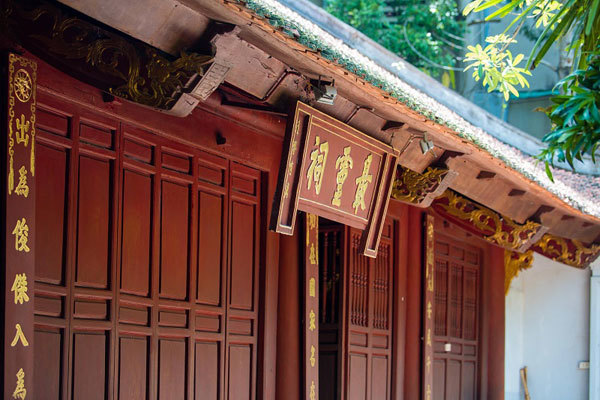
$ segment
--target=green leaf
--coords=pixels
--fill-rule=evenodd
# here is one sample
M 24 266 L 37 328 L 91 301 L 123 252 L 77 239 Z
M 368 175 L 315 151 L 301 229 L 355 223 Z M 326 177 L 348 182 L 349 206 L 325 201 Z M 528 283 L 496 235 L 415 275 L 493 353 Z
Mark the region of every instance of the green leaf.
M 550 169 L 550 167 L 548 161 L 545 161 L 545 170 L 546 174 L 552 183 L 554 183 L 554 181 L 552 173 Z
M 592 31 L 592 27 L 596 18 L 600 4 L 600 0 L 593 0 L 587 19 L 585 29 L 585 34 L 586 36 L 590 36 Z

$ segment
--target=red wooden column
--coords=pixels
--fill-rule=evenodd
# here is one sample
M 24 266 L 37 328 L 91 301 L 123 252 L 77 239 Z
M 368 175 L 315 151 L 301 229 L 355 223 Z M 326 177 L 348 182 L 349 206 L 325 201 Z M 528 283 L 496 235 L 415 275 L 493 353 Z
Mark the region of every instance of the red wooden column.
M 8 99 L 6 119 L 3 123 L 6 143 L 6 176 L 3 180 L 5 191 L 5 207 L 4 218 L 5 224 L 4 297 L 4 399 L 33 399 L 33 372 L 34 368 L 33 349 L 33 320 L 34 308 L 33 304 L 35 215 L 35 128 L 37 64 L 29 59 L 10 53 L 5 61 L 5 65 L 8 71 L 4 96 Z
M 317 215 L 311 214 L 305 214 L 303 219 L 304 223 L 304 231 L 306 238 L 304 249 L 304 272 L 303 276 L 304 318 L 303 362 L 304 368 L 304 381 L 303 383 L 305 400 L 317 400 L 319 391 L 319 303 L 317 294 L 319 293 L 318 280 L 319 280 L 318 253 L 318 219 Z

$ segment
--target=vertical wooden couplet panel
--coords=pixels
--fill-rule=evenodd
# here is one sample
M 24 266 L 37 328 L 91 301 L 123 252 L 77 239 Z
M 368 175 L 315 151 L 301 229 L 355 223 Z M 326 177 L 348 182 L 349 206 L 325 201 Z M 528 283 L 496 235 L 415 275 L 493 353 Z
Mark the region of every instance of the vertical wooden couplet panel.
M 7 61 L 8 72 L 7 93 L 3 94 L 8 100 L 5 128 L 6 141 L 6 166 L 5 255 L 5 264 L 4 357 L 4 399 L 33 399 L 33 314 L 34 310 L 32 285 L 34 273 L 35 199 L 35 127 L 37 63 L 11 53 Z
M 319 293 L 318 282 L 319 270 L 318 259 L 319 233 L 317 215 L 307 213 L 304 216 L 304 231 L 306 235 L 304 265 L 304 339 L 303 343 L 304 357 L 304 399 L 309 400 L 317 400 L 319 391 L 319 322 L 318 318 L 319 308 L 319 303 L 317 295 Z
M 424 308 L 423 347 L 423 398 L 426 400 L 432 400 L 433 380 L 433 346 L 432 342 L 433 328 L 433 313 L 434 291 L 434 247 L 435 243 L 434 236 L 434 217 L 431 215 L 426 215 L 425 224 L 425 246 L 426 252 L 425 257 Z

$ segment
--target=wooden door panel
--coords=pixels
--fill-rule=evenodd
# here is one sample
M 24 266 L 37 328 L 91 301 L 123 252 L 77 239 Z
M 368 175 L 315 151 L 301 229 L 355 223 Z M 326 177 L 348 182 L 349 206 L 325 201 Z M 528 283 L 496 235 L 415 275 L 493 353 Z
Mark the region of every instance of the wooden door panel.
M 67 171 L 69 160 L 69 150 L 54 147 L 38 140 L 36 147 L 37 180 L 36 201 L 36 239 L 36 281 L 59 285 L 64 284 L 65 250 L 65 216 L 67 193 Z
M 196 400 L 218 400 L 220 397 L 220 386 L 221 376 L 220 372 L 221 358 L 222 353 L 221 344 L 217 342 L 202 342 L 200 341 L 195 343 L 195 384 L 194 388 Z
M 61 361 L 63 356 L 61 356 L 64 340 L 62 329 L 43 330 L 39 329 L 35 331 L 34 340 L 36 350 L 34 353 L 34 372 L 35 376 L 34 385 L 34 389 L 37 399 L 44 400 L 56 400 L 60 398 L 62 386 L 61 384 L 62 378 L 61 373 L 63 370 Z
M 159 339 L 159 365 L 158 369 L 159 375 L 158 379 L 159 393 L 159 400 L 186 399 L 186 380 L 187 372 L 186 367 L 187 363 L 186 358 L 186 344 L 185 340 Z
M 109 352 L 107 351 L 108 341 L 106 332 L 92 333 L 87 333 L 77 332 L 73 334 L 73 388 L 72 399 L 103 400 L 106 398 L 107 379 L 108 359 Z
M 144 337 L 121 337 L 119 345 L 119 364 L 118 391 L 120 399 L 143 400 L 147 400 L 149 348 L 148 338 Z
M 222 226 L 225 219 L 223 214 L 224 208 L 224 200 L 222 195 L 200 191 L 198 194 L 198 204 L 199 212 L 198 225 L 199 229 L 198 240 L 198 255 L 197 288 L 196 298 L 199 303 L 207 305 L 218 306 L 222 305 L 223 245 L 223 237 Z
M 161 187 L 161 253 L 160 276 L 160 297 L 165 298 L 183 300 L 187 298 L 188 272 L 188 234 L 189 212 L 189 186 L 167 181 L 163 181 Z
M 390 365 L 388 356 L 373 356 L 372 360 L 371 383 L 371 399 L 375 400 L 380 399 L 389 399 L 389 394 L 390 383 L 389 380 L 390 376 L 389 365 Z
M 232 203 L 231 244 L 231 264 L 230 283 L 231 287 L 230 296 L 230 307 L 234 309 L 252 311 L 254 304 L 254 273 L 255 268 L 254 264 L 255 252 L 254 233 L 256 228 L 255 223 L 255 206 L 236 201 Z
M 153 180 L 151 176 L 128 170 L 124 170 L 123 175 L 122 226 L 122 246 L 121 255 L 120 286 L 122 292 L 147 297 L 150 291 L 150 276 L 151 266 L 150 262 L 151 250 L 152 208 L 152 192 Z
M 236 344 L 229 346 L 229 354 L 228 387 L 229 400 L 249 400 L 253 398 L 252 387 L 252 368 L 248 367 L 252 365 L 252 345 L 240 345 Z
M 460 394 L 461 378 L 461 362 L 457 360 L 449 359 L 446 362 L 446 394 L 444 399 L 449 400 L 461 400 Z
M 367 400 L 368 368 L 368 356 L 365 354 L 358 354 L 350 353 L 348 357 L 349 380 L 348 381 L 348 400 Z
M 109 262 L 109 229 L 111 218 L 111 161 L 98 159 L 87 156 L 81 156 L 79 161 L 77 241 L 77 261 L 75 278 L 77 286 L 84 286 L 102 288 L 108 288 Z

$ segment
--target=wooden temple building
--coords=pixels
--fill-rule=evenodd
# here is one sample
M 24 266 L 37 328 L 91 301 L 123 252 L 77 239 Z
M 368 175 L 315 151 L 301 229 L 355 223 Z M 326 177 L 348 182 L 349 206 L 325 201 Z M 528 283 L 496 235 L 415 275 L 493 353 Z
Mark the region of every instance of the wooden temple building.
M 504 295 L 511 277 L 530 264 L 534 252 L 576 268 L 585 268 L 599 254 L 600 212 L 571 181 L 588 179 L 566 170 L 555 174 L 556 183 L 551 183 L 528 157 L 490 137 L 426 95 L 411 87 L 273 0 L 2 0 L 0 44 L 2 53 L 3 258 L 3 399 L 161 400 L 502 399 L 504 383 Z

